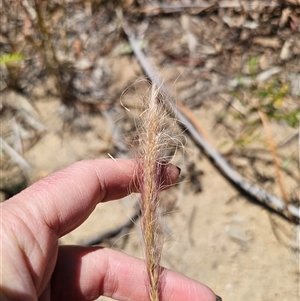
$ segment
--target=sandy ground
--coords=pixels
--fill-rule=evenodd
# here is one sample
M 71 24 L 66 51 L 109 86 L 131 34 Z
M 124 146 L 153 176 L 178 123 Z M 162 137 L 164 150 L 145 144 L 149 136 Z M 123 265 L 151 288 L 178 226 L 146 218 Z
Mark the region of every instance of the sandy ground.
M 197 176 L 203 190 L 199 194 L 192 191 L 189 181 L 182 181 L 179 186 L 172 188 L 170 193 L 162 197 L 169 209 L 163 218 L 167 236 L 162 259 L 162 265 L 177 271 L 204 283 L 210 287 L 225 300 L 235 301 L 272 301 L 276 300 L 299 301 L 299 256 L 282 243 L 297 244 L 293 239 L 285 237 L 278 240 L 274 234 L 274 229 L 285 230 L 292 238 L 296 227 L 274 216 L 260 207 L 250 202 L 231 185 L 192 142 L 187 142 L 187 155 L 196 163 L 196 170 L 203 171 Z M 41 118 L 47 129 L 42 138 L 25 155 L 26 159 L 36 167 L 30 181 L 34 181 L 77 160 L 92 158 L 106 158 L 111 146 L 108 138 L 110 134 L 103 118 L 99 115 L 85 116 L 81 122 L 88 126 L 88 130 L 80 130 L 77 123 L 73 123 L 73 129 L 63 129 L 63 123 L 59 112 L 61 104 L 57 98 L 41 99 L 35 103 L 41 114 Z M 122 200 L 99 205 L 86 222 L 79 228 L 61 238 L 61 244 L 78 244 L 98 234 L 114 228 L 126 221 L 133 212 L 134 197 L 130 196 Z M 112 248 L 119 249 L 134 256 L 142 257 L 140 230 L 138 222 L 128 233 L 108 243 Z M 175 163 L 186 173 L 185 159 L 181 157 Z M 275 229 L 271 221 L 277 222 Z M 101 296 L 99 300 L 109 300 Z M 200 116 L 202 112 L 194 111 Z M 206 113 L 207 124 L 210 123 Z

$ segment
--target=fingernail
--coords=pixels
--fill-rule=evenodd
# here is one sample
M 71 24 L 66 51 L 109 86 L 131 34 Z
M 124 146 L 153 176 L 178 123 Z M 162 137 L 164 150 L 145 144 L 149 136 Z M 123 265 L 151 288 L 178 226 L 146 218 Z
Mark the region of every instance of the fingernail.
M 177 165 L 176 168 L 177 168 L 179 172 L 179 176 L 181 172 L 181 167 L 180 169 Z
M 216 295 L 216 301 L 222 301 L 222 298 L 221 297 Z

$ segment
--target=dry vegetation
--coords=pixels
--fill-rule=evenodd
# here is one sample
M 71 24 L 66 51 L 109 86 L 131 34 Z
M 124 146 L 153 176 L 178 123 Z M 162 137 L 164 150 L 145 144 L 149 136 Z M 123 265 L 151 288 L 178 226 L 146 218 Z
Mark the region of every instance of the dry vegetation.
M 91 1 L 61 0 L 53 1 L 31 0 L 2 0 L 0 5 L 1 21 L 0 45 L 1 133 L 1 188 L 3 200 L 19 191 L 31 182 L 78 159 L 104 157 L 109 153 L 116 157 L 133 156 L 128 146 L 133 138 L 127 133 L 134 133 L 135 123 L 120 104 L 120 100 L 125 107 L 135 106 L 131 99 L 143 94 L 145 83 L 131 84 L 139 78 L 152 77 L 144 74 L 136 58 L 134 47 L 128 38 L 128 30 L 136 40 L 147 61 L 159 74 L 179 109 L 187 115 L 197 130 L 225 159 L 234 169 L 252 184 L 281 199 L 286 207 L 282 210 L 252 196 L 249 200 L 266 208 L 270 218 L 264 217 L 271 226 L 274 237 L 295 254 L 299 252 L 295 229 L 299 226 L 297 216 L 286 209 L 290 206 L 299 211 L 299 176 L 300 56 L 300 4 L 298 0 L 240 1 L 146 1 L 141 0 L 105 1 Z M 190 137 L 184 126 L 177 128 L 184 133 L 186 147 L 185 154 L 176 157 L 177 165 L 184 166 L 182 180 L 195 198 L 202 197 L 201 191 L 208 191 L 211 185 L 204 186 L 206 177 L 213 181 L 202 169 L 203 159 L 203 153 Z M 71 144 L 76 151 L 70 153 L 68 148 L 58 154 L 57 164 L 50 161 L 47 152 L 41 152 L 40 145 L 45 145 L 50 133 L 56 133 L 50 145 Z M 179 200 L 183 190 L 177 187 L 162 209 L 166 212 L 181 211 Z M 249 241 L 247 233 L 233 230 L 229 226 L 225 235 L 240 242 L 241 250 Z M 229 204 L 235 206 L 236 189 L 224 194 L 224 209 Z M 257 299 L 248 292 L 244 292 L 244 300 L 272 300 L 268 299 Z M 194 216 L 190 215 L 187 219 L 189 224 L 189 233 L 196 232 L 192 229 Z M 124 233 L 120 231 L 104 239 L 111 246 L 115 234 Z M 297 287 L 286 300 L 296 301 Z M 68 139 L 77 135 L 82 138 L 82 142 Z M 193 246 L 194 239 L 190 233 L 189 243 Z M 212 204 L 208 212 L 212 212 L 216 209 Z M 198 280 L 206 280 L 202 273 Z M 214 187 L 210 192 L 211 197 L 215 192 Z M 53 99 L 58 100 L 55 107 Z

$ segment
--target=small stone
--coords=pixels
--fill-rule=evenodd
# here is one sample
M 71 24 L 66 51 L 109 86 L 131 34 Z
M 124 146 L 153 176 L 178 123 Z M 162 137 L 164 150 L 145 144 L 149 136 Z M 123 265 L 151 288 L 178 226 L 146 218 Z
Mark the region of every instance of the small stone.
M 245 230 L 238 226 L 229 225 L 225 227 L 225 230 L 229 236 L 229 237 L 238 242 L 246 242 L 250 240 L 251 238 L 246 234 Z

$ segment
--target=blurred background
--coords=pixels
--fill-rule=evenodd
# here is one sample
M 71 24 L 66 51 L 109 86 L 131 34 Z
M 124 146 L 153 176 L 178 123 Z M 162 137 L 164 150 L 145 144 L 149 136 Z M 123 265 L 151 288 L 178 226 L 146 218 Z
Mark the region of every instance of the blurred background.
M 146 100 L 150 81 L 157 81 L 165 85 L 164 97 L 189 120 L 188 125 L 169 109 L 169 122 L 177 142 L 167 155 L 173 157 L 172 162 L 182 168 L 182 174 L 178 184 L 161 197 L 161 211 L 165 242 L 162 264 L 208 285 L 225 300 L 264 301 L 282 300 L 299 301 L 299 176 L 300 56 L 300 0 L 239 1 L 211 0 L 201 1 L 85 0 L 1 0 L 0 66 L 1 170 L 1 203 L 32 183 L 61 168 L 81 159 L 117 157 L 135 157 L 136 126 L 141 103 Z M 139 223 L 138 196 L 130 196 L 122 200 L 100 205 L 82 226 L 61 239 L 61 244 L 99 244 L 121 250 L 138 257 L 143 257 Z M 233 183 L 212 154 L 214 152 L 252 187 L 261 187 L 264 196 L 245 191 L 241 183 Z M 211 152 L 191 136 L 191 128 L 210 145 Z M 276 196 L 277 203 L 269 200 L 269 195 Z M 101 296 L 98 300 L 110 300 Z M 145 70 L 144 61 L 150 70 Z

